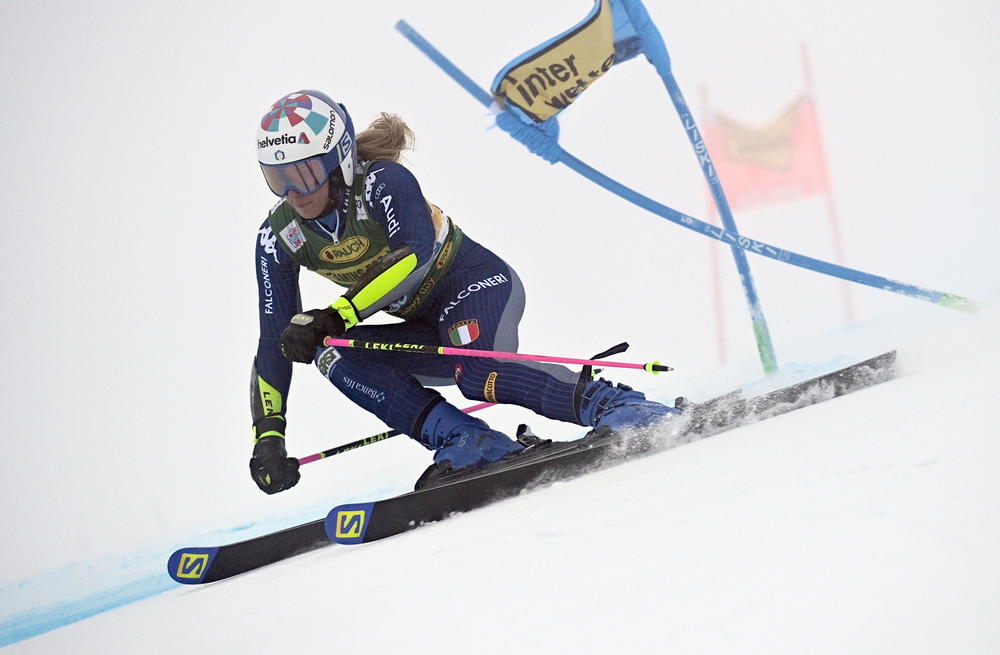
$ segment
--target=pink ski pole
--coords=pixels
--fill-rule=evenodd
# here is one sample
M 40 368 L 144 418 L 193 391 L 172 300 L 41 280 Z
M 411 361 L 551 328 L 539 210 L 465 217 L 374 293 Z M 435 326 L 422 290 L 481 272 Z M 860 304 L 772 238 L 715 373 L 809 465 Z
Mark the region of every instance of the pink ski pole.
M 391 437 L 403 434 L 398 430 L 391 430 L 360 439 L 340 446 L 335 447 L 307 456 L 298 459 L 299 465 L 310 463 L 321 459 L 382 441 Z M 480 403 L 461 410 L 466 413 L 470 413 L 493 406 L 495 403 Z
M 605 360 L 591 360 L 541 355 L 535 355 L 500 351 L 478 350 L 452 347 L 397 343 L 384 343 L 327 337 L 324 340 L 324 345 L 386 351 L 409 352 L 455 356 L 488 358 L 584 365 L 636 369 L 640 369 L 655 374 L 673 369 L 656 361 L 643 364 L 618 362 Z

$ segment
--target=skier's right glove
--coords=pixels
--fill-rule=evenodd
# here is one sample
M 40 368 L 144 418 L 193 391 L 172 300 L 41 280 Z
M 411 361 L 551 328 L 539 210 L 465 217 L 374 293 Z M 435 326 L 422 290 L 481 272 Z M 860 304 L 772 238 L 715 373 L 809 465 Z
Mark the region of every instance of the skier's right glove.
M 254 426 L 258 433 L 264 435 L 257 439 L 249 465 L 252 478 L 259 488 L 267 494 L 274 494 L 291 488 L 300 480 L 298 459 L 287 456 L 283 434 L 284 420 L 280 419 L 280 426 Z M 277 417 L 267 417 L 260 422 L 272 420 Z M 271 428 L 264 432 L 261 427 Z
M 330 308 L 311 310 L 294 315 L 280 336 L 280 345 L 282 354 L 291 362 L 309 363 L 313 361 L 316 348 L 322 346 L 325 337 L 330 336 L 337 337 L 343 334 L 346 329 L 345 322 L 336 309 Z

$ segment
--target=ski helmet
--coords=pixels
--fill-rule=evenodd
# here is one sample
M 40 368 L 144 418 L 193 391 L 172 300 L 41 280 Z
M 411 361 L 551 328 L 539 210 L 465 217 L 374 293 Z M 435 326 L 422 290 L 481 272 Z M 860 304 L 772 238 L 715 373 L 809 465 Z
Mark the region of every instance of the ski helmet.
M 257 155 L 265 178 L 272 192 L 283 197 L 292 189 L 304 194 L 315 192 L 339 167 L 345 185 L 350 187 L 353 183 L 356 156 L 354 127 L 346 108 L 321 92 L 313 90 L 301 90 L 282 97 L 274 103 L 261 120 L 257 136 Z

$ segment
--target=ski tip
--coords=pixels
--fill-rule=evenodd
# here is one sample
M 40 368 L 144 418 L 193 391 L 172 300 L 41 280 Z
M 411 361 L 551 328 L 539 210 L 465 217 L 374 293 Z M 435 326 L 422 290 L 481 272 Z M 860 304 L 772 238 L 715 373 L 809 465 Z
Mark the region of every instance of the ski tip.
M 169 575 L 176 582 L 183 584 L 199 584 L 203 582 L 219 549 L 216 547 L 211 548 L 185 548 L 175 551 L 168 560 L 167 569 Z
M 354 544 L 363 543 L 371 518 L 375 502 L 347 504 L 335 507 L 329 512 L 325 521 L 325 530 L 330 540 L 339 544 Z
M 874 374 L 873 383 L 886 381 L 896 376 L 897 356 L 897 350 L 892 350 L 849 367 L 846 370 L 866 367 L 872 370 Z

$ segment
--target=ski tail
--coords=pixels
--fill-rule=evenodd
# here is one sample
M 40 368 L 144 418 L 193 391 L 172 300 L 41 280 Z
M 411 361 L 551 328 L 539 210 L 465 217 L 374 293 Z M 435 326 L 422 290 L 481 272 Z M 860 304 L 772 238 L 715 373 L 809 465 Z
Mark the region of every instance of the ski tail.
M 202 548 L 193 547 L 180 549 L 174 552 L 169 559 L 167 565 L 168 573 L 173 580 L 182 584 L 199 584 L 204 582 L 219 551 L 218 547 Z
M 254 537 L 238 542 L 215 547 L 185 547 L 174 552 L 168 560 L 167 571 L 172 579 L 180 584 L 195 585 L 213 582 L 235 576 L 316 548 L 324 547 L 331 543 L 324 532 L 323 518 L 314 521 Z

